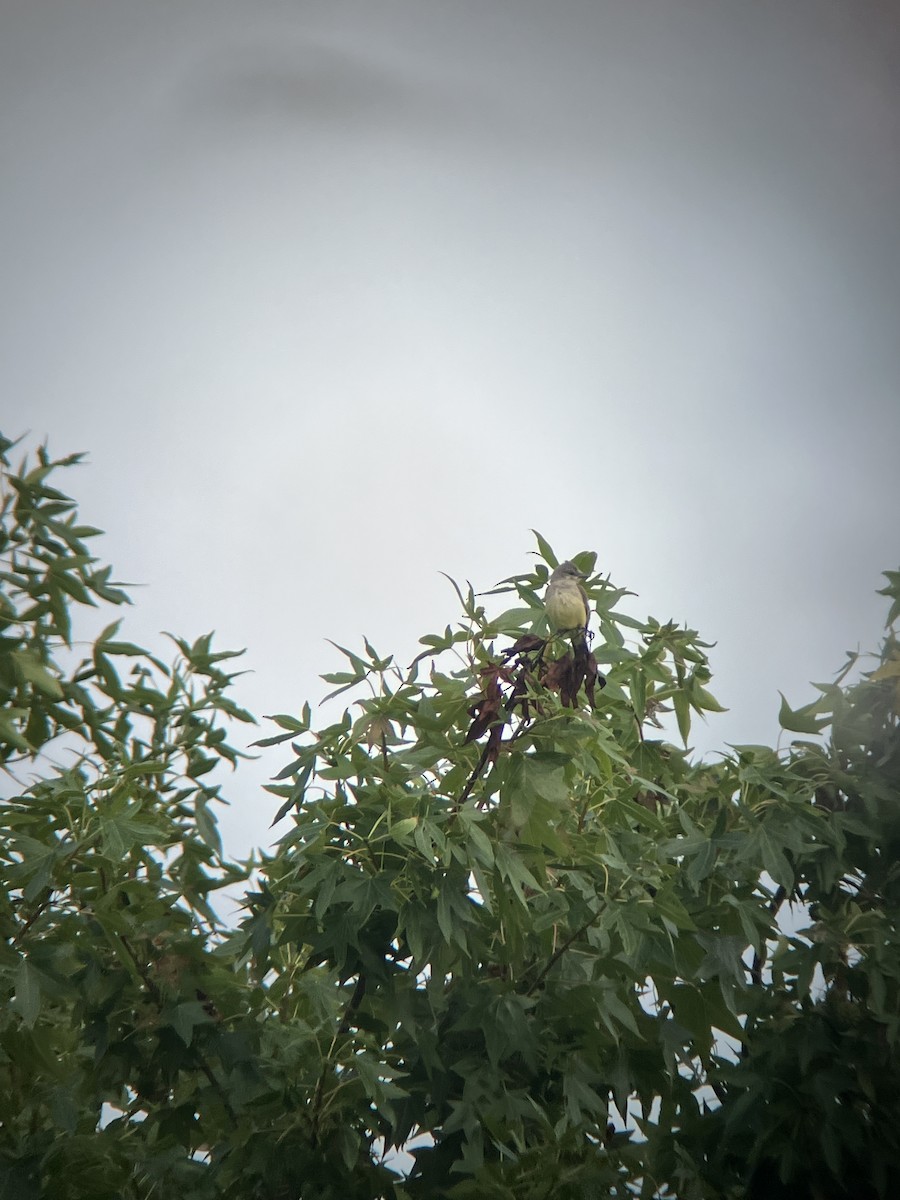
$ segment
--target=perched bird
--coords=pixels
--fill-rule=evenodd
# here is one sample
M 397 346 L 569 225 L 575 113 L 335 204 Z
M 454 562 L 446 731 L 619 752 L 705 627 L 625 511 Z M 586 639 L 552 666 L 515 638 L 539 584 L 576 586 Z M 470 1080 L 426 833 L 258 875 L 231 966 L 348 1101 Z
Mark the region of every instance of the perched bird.
M 557 630 L 566 631 L 587 628 L 590 614 L 587 595 L 581 581 L 587 577 L 570 561 L 564 561 L 551 574 L 545 597 L 545 608 L 550 622 Z

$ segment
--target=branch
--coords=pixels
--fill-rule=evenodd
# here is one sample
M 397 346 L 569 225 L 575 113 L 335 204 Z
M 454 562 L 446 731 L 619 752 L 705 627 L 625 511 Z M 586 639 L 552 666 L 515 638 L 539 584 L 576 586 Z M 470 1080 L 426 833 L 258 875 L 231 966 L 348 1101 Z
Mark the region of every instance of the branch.
M 755 949 L 750 972 L 751 983 L 758 987 L 762 985 L 762 976 L 765 963 L 765 958 L 761 955 L 760 951 Z M 787 895 L 787 891 L 783 885 L 779 885 L 767 907 L 770 919 L 774 919 Z M 746 1058 L 749 1054 L 749 1047 L 746 1037 L 741 1042 L 740 1058 Z M 749 1028 L 749 1015 L 748 1024 L 745 1028 L 745 1033 Z
M 349 1031 L 352 1018 L 362 1003 L 367 987 L 367 980 L 365 974 L 360 970 L 354 990 L 349 1001 L 343 1017 L 338 1028 L 338 1036 L 344 1035 Z
M 526 991 L 525 995 L 531 995 L 543 981 L 549 972 L 555 964 L 575 941 L 583 935 L 600 917 L 603 910 L 602 908 L 590 918 L 557 948 L 550 957 L 533 982 Z
M 477 763 L 458 798 L 454 803 L 451 810 L 451 816 L 455 817 L 469 797 L 474 786 L 483 773 L 488 764 L 495 761 L 499 754 L 499 748 L 502 735 L 503 723 L 498 723 L 491 731 Z
M 358 1009 L 364 997 L 367 985 L 366 975 L 360 970 L 356 984 L 323 1063 L 316 1086 L 312 1104 L 311 1127 L 311 1140 L 314 1147 L 318 1144 L 319 1131 L 318 1127 L 322 1108 L 325 1080 L 328 1074 L 331 1057 L 334 1052 L 338 1039 L 349 1032 L 353 1015 Z
M 48 892 L 44 899 L 38 904 L 11 940 L 11 945 L 17 946 L 25 936 L 33 924 L 47 907 L 53 895 L 53 890 L 48 889 Z
M 755 950 L 750 972 L 751 981 L 755 986 L 760 986 L 762 981 L 762 974 L 765 960 L 761 955 L 759 950 Z M 784 885 L 780 885 L 768 904 L 767 909 L 771 920 L 775 917 L 786 897 L 787 893 Z

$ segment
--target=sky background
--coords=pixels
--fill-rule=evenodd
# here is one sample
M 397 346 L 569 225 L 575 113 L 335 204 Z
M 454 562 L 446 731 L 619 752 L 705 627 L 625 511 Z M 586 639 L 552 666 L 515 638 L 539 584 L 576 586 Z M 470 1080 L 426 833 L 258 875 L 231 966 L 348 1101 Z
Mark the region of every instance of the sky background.
M 159 652 L 163 628 L 191 638 L 214 627 L 221 646 L 248 648 L 238 698 L 258 713 L 295 711 L 327 690 L 316 676 L 343 666 L 326 637 L 358 649 L 362 635 L 408 664 L 419 636 L 457 620 L 456 598 L 440 571 L 483 589 L 530 566 L 534 526 L 566 557 L 591 548 L 615 583 L 637 592 L 629 611 L 685 621 L 712 642 L 713 691 L 730 710 L 697 731 L 697 750 L 777 739 L 778 689 L 797 707 L 842 665 L 847 649 L 876 645 L 886 610 L 879 572 L 900 566 L 900 235 L 900 9 L 888 0 L 384 0 L 4 0 L 0 17 L 0 415 L 4 432 L 63 454 L 87 449 L 90 464 L 67 482 L 88 521 L 109 531 L 97 548 L 134 587 L 126 634 Z M 257 785 L 284 763 L 278 752 L 238 777 L 224 831 L 233 852 L 268 843 L 275 804 Z

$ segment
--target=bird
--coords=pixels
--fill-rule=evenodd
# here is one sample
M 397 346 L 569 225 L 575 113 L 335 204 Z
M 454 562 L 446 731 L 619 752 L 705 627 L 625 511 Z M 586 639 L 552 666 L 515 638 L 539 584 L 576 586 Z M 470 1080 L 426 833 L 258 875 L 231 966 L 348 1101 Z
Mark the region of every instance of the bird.
M 559 565 L 551 574 L 545 597 L 545 607 L 550 623 L 559 631 L 584 630 L 588 625 L 590 613 L 587 595 L 581 581 L 586 578 L 585 574 L 577 568 L 573 562 L 567 560 Z

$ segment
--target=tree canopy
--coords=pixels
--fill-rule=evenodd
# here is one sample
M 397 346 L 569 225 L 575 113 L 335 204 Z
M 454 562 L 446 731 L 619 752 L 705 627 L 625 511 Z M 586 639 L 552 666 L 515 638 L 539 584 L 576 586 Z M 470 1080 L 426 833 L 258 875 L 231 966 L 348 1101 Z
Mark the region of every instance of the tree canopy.
M 597 571 L 592 552 L 574 557 L 586 577 L 595 640 L 549 631 L 540 596 L 558 556 L 539 535 L 534 569 L 510 576 L 485 597 L 458 586 L 459 618 L 421 640 L 422 652 L 408 668 L 364 642 L 324 679 L 349 707 L 319 728 L 310 709 L 273 716 L 257 744 L 283 756 L 273 785 L 284 832 L 273 851 L 229 862 L 217 831 L 216 810 L 254 718 L 232 700 L 236 654 L 214 648 L 211 637 L 172 640 L 173 661 L 126 641 L 115 618 L 83 649 L 78 623 L 85 606 L 116 611 L 129 599 L 89 547 L 97 534 L 56 482 L 78 456 L 13 463 L 13 443 L 2 437 L 0 511 L 0 826 L 0 1196 L 5 1200 L 142 1200 L 165 1195 L 197 1200 L 370 1200 L 406 1197 L 494 1200 L 607 1197 L 890 1197 L 900 1188 L 900 648 L 900 571 L 886 572 L 887 636 L 873 659 L 850 658 L 811 704 L 779 713 L 790 745 L 727 747 L 715 761 L 696 760 L 688 748 L 693 719 L 716 708 L 705 644 L 693 630 L 627 612 L 628 592 Z M 238 898 L 237 917 L 217 896 Z

